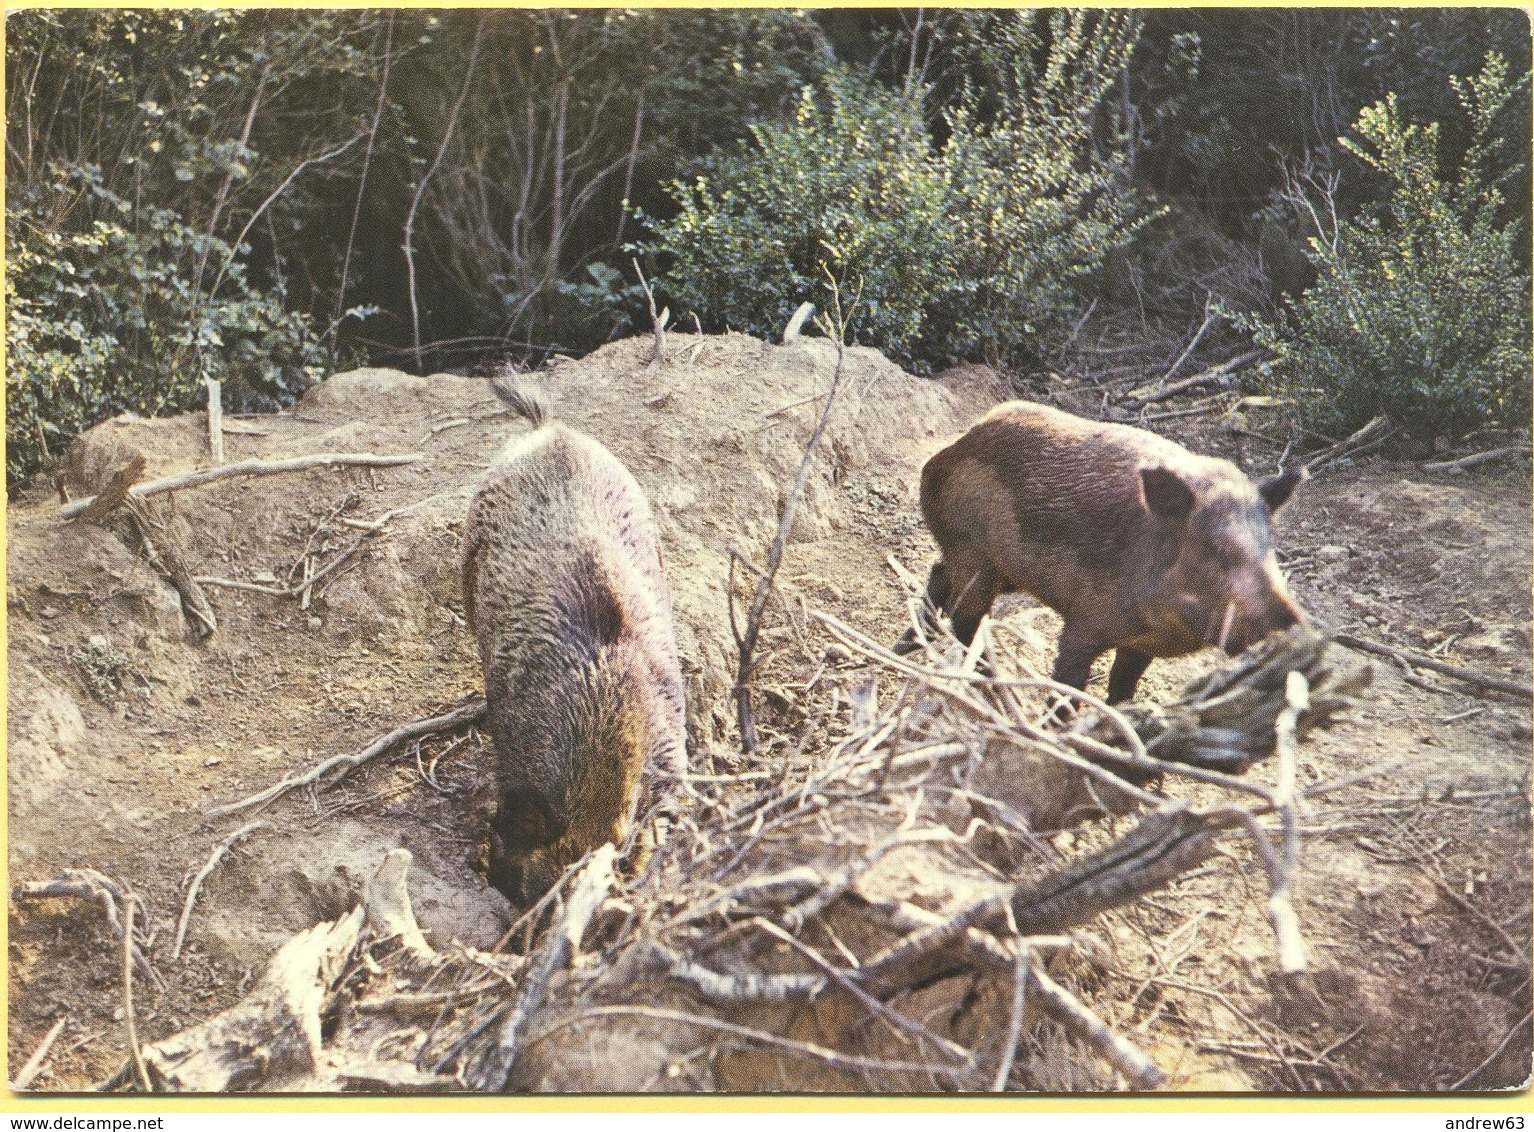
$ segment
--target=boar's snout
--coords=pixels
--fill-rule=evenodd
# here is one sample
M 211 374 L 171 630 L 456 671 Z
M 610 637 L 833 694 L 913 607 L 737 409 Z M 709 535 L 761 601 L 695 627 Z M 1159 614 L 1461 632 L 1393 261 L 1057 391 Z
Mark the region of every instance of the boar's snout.
M 561 878 L 562 870 L 556 857 L 545 847 L 529 851 L 508 846 L 498 829 L 492 827 L 490 840 L 487 881 L 518 907 L 527 908 L 550 889 Z
M 1227 654 L 1235 656 L 1254 646 L 1270 635 L 1303 623 L 1304 615 L 1289 596 L 1280 579 L 1276 586 L 1254 601 L 1232 600 L 1226 607 L 1219 634 L 1212 642 L 1222 647 Z

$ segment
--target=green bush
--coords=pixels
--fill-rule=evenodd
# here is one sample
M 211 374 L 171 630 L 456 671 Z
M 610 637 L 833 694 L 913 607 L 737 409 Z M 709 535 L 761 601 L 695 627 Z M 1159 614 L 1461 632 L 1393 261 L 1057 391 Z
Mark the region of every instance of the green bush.
M 301 316 L 284 310 L 281 290 L 258 291 L 250 285 L 235 248 L 193 229 L 173 210 L 128 202 L 105 188 L 96 168 L 55 169 L 52 180 L 8 197 L 6 204 L 6 401 L 7 483 L 10 490 L 49 461 L 72 436 L 109 416 L 128 411 L 151 415 L 186 407 L 206 376 L 231 381 L 231 407 L 246 407 L 293 395 L 323 373 L 324 354 Z M 191 285 L 199 263 L 212 264 L 221 277 L 215 288 Z
M 941 286 L 948 253 L 944 211 L 948 171 L 930 150 L 919 98 L 885 89 L 838 69 L 826 76 L 823 108 L 806 88 L 792 123 L 756 126 L 736 151 L 705 159 L 692 183 L 674 182 L 673 191 L 682 206 L 677 218 L 659 227 L 657 249 L 671 260 L 663 284 L 678 314 L 694 310 L 711 329 L 729 327 L 766 337 L 777 335 L 800 302 L 820 299 L 828 270 L 844 294 L 863 293 L 849 329 L 849 338 L 877 344 L 902 357 L 921 331 L 924 312 Z
M 1116 141 L 1102 142 L 1097 106 L 1123 72 L 1137 33 L 1132 15 L 1056 12 L 1044 17 L 1001 13 L 974 21 L 973 74 L 939 119 L 946 140 L 938 144 L 925 116 L 936 95 L 918 82 L 894 91 L 841 70 L 830 72 L 818 93 L 807 89 L 792 123 L 756 126 L 739 149 L 706 159 L 694 181 L 672 186 L 681 210 L 674 220 L 655 226 L 651 247 L 669 261 L 662 282 L 675 308 L 696 311 L 706 324 L 774 336 L 800 301 L 823 301 L 827 270 L 844 295 L 861 291 L 850 335 L 920 369 L 971 357 L 1004 358 L 1035 353 L 1076 307 L 1079 283 L 1144 222 L 1120 176 Z
M 1078 309 L 1082 282 L 1150 220 L 1129 188 L 1121 144 L 1097 110 L 1124 74 L 1138 36 L 1138 21 L 1130 12 L 1058 11 L 1033 19 L 988 13 L 973 26 L 972 71 L 976 76 L 948 115 L 952 135 L 944 156 L 952 177 L 947 212 L 953 228 L 948 286 L 930 314 L 924 353 L 943 361 L 975 357 L 1006 362 L 1040 354 L 1048 340 Z
M 1523 84 L 1509 82 L 1505 62 L 1492 53 L 1478 78 L 1453 84 L 1470 125 L 1471 145 L 1447 178 L 1440 169 L 1439 126 L 1404 123 L 1393 95 L 1362 111 L 1343 145 L 1392 187 L 1383 207 L 1332 227 L 1323 219 L 1309 245 L 1318 281 L 1296 299 L 1289 300 L 1278 324 L 1253 320 L 1257 341 L 1272 352 L 1271 388 L 1287 400 L 1298 422 L 1324 435 L 1344 435 L 1381 412 L 1421 438 L 1459 434 L 1486 424 L 1527 427 L 1530 410 L 1530 278 L 1517 257 L 1519 221 L 1499 222 L 1504 201 L 1498 184 L 1517 170 L 1489 173 L 1499 148 L 1492 121 Z M 1327 216 L 1323 201 L 1313 215 Z

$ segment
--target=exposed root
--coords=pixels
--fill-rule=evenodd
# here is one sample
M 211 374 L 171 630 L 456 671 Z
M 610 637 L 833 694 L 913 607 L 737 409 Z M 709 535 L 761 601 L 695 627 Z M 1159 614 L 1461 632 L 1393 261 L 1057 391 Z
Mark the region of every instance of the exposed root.
M 95 901 L 101 904 L 111 928 L 130 947 L 134 964 L 159 989 L 164 989 L 164 982 L 145 957 L 136 940 L 130 942 L 118 909 L 137 896 L 116 881 L 92 869 L 65 869 L 54 880 L 43 882 L 18 882 L 13 889 L 13 895 L 18 901 L 54 897 L 68 897 Z
M 334 774 L 330 784 L 359 766 L 407 742 L 477 722 L 485 712 L 484 697 L 475 697 L 452 711 L 436 717 L 413 721 L 393 730 L 355 754 L 335 756 L 298 775 L 291 777 L 246 798 L 208 810 L 209 816 L 218 817 L 265 805 L 293 790 L 316 783 L 327 775 Z
M 272 828 L 265 820 L 257 820 L 246 824 L 234 832 L 217 847 L 191 883 L 177 927 L 171 955 L 172 962 L 179 959 L 193 906 L 202 885 L 235 843 L 246 836 L 259 830 Z

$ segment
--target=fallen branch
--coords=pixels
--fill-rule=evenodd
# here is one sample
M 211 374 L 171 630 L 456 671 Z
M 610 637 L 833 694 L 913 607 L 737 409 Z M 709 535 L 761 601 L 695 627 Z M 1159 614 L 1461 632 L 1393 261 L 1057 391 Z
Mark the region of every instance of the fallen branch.
M 477 1076 L 476 1087 L 493 1092 L 503 1091 L 517 1054 L 521 1027 L 541 1004 L 550 978 L 576 955 L 588 924 L 610 888 L 614 878 L 615 846 L 609 843 L 594 852 L 575 881 L 561 921 L 546 943 L 543 955 L 523 983 L 515 1006 L 503 1019 L 494 1045 L 490 1048 Z
M 316 1069 L 322 1050 L 321 1014 L 356 945 L 365 915 L 359 906 L 339 920 L 318 924 L 295 935 L 276 952 L 256 988 L 241 1002 L 201 1024 L 144 1047 L 143 1057 L 154 1089 L 170 1092 L 226 1093 L 302 1080 Z
M 1395 659 L 1416 667 L 1425 668 L 1473 685 L 1514 695 L 1527 700 L 1534 700 L 1534 689 L 1529 684 L 1503 679 L 1442 662 L 1427 656 L 1344 633 L 1337 633 L 1334 638 L 1338 643 L 1358 651 Z
M 1133 831 L 1100 851 L 1079 858 L 1049 876 L 1017 886 L 1009 902 L 1018 931 L 1026 935 L 1052 934 L 1091 920 L 1099 913 L 1165 886 L 1212 855 L 1221 823 L 1213 817 L 1196 813 L 1180 803 L 1167 805 L 1145 817 Z
M 193 635 L 199 641 L 211 636 L 217 629 L 216 616 L 201 587 L 188 566 L 179 548 L 165 527 L 151 516 L 150 509 L 137 498 L 130 496 L 123 500 L 139 541 L 142 552 L 151 565 L 169 581 L 180 597 L 184 616 Z
M 1309 686 L 1302 672 L 1290 671 L 1286 685 L 1286 706 L 1276 720 L 1277 781 L 1273 791 L 1273 805 L 1279 816 L 1284 837 L 1284 846 L 1277 874 L 1271 877 L 1267 914 L 1276 939 L 1281 971 L 1286 975 L 1298 975 L 1307 969 L 1305 949 L 1299 930 L 1299 922 L 1290 897 L 1293 875 L 1299 864 L 1300 840 L 1294 804 L 1297 769 L 1297 720 L 1309 707 Z
M 1202 321 L 1192 338 L 1173 363 L 1164 373 L 1158 381 L 1158 386 L 1170 380 L 1191 354 L 1210 326 L 1223 315 L 1219 312 L 1211 310 L 1213 299 L 1212 292 L 1207 292 Z
M 899 1012 L 862 988 L 856 980 L 857 971 L 838 968 L 825 959 L 817 950 L 803 943 L 770 921 L 757 916 L 752 922 L 775 939 L 790 946 L 809 959 L 831 979 L 854 996 L 870 1012 L 877 1015 L 897 1035 L 904 1031 L 931 1042 L 946 1054 L 962 1062 L 965 1068 L 974 1068 L 974 1055 L 962 1046 L 934 1032 L 926 1025 Z
M 1029 980 L 1030 951 L 1024 947 L 1019 947 L 1014 960 L 1015 969 L 1013 991 L 1007 1036 L 1004 1040 L 1002 1060 L 991 1086 L 991 1092 L 1004 1092 L 1010 1077 L 1025 1011 L 1026 991 Z
M 258 820 L 249 823 L 237 830 L 215 849 L 191 883 L 178 924 L 170 957 L 172 961 L 179 959 L 193 906 L 201 887 L 233 845 L 245 836 L 262 829 L 271 829 L 271 824 L 263 820 Z
M 96 496 L 88 498 L 78 517 L 85 521 L 97 521 L 122 505 L 131 489 L 143 474 L 147 460 L 141 451 L 134 450 L 126 462 L 115 470 L 106 486 Z
M 1118 1035 L 1077 999 L 1043 972 L 1036 963 L 1029 963 L 1029 982 L 1038 1004 L 1069 1032 L 1095 1049 L 1137 1089 L 1153 1089 L 1165 1082 L 1165 1076 L 1152 1059 L 1132 1043 Z
M 1133 396 L 1121 403 L 1120 407 L 1129 411 L 1134 411 L 1171 398 L 1190 390 L 1212 385 L 1229 385 L 1229 378 L 1255 361 L 1260 355 L 1260 351 L 1249 351 L 1193 375 L 1139 396 Z
M 434 964 L 438 958 L 437 953 L 428 944 L 417 923 L 409 897 L 407 879 L 413 858 L 409 850 L 397 847 L 386 854 L 384 861 L 365 885 L 363 900 L 367 923 L 374 936 L 381 941 L 398 940 L 400 947 L 418 963 L 425 965 Z
M 858 973 L 859 981 L 872 987 L 903 985 L 915 964 L 927 957 L 941 952 L 965 934 L 968 929 L 1002 914 L 1008 904 L 1005 894 L 996 894 L 974 902 L 937 924 L 917 930 L 879 953 L 860 966 Z
M 1424 471 L 1437 471 L 1460 470 L 1512 455 L 1528 455 L 1532 449 L 1527 445 L 1513 445 L 1498 448 L 1462 457 L 1454 460 L 1424 463 L 1421 466 Z
M 1318 474 L 1326 465 L 1378 447 L 1398 431 L 1384 416 L 1376 416 L 1348 437 L 1314 453 L 1310 454 L 1304 466 L 1311 475 Z
M 391 467 L 418 462 L 420 455 L 384 456 L 369 454 L 320 453 L 274 461 L 254 460 L 185 472 L 132 486 L 126 491 L 127 496 L 140 499 L 155 495 L 236 477 L 264 476 L 331 466 Z M 57 515 L 61 520 L 70 520 L 83 516 L 97 497 L 93 496 L 62 505 Z
M 336 756 L 322 762 L 303 774 L 292 777 L 242 800 L 207 810 L 208 816 L 219 817 L 266 804 L 294 789 L 310 785 L 333 771 L 337 773 L 331 784 L 350 771 L 408 741 L 457 728 L 478 721 L 486 710 L 484 697 L 475 697 L 452 711 L 442 715 L 408 723 L 386 734 L 357 754 Z
M 829 976 L 799 973 L 726 975 L 692 961 L 657 943 L 652 943 L 651 948 L 664 965 L 668 977 L 688 984 L 696 993 L 712 1002 L 728 1005 L 747 1003 L 813 1003 L 832 984 Z

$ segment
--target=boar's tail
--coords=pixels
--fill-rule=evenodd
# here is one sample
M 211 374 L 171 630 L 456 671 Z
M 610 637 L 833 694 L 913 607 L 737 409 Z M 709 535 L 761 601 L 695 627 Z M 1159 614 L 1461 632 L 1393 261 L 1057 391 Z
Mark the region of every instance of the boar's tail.
M 549 411 L 539 392 L 531 386 L 518 384 L 513 373 L 508 370 L 501 370 L 491 377 L 491 385 L 494 392 L 512 411 L 528 420 L 535 428 L 544 425 L 549 418 Z

